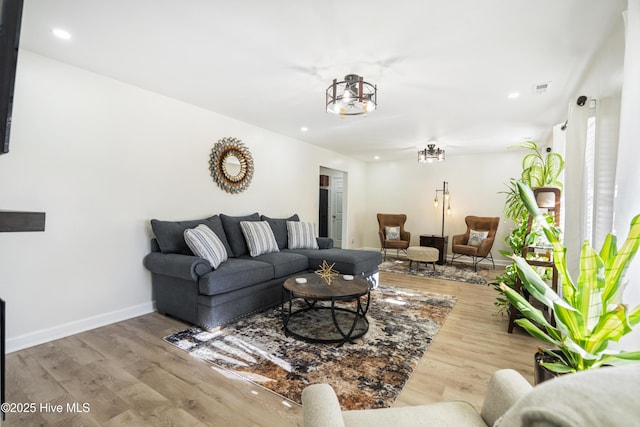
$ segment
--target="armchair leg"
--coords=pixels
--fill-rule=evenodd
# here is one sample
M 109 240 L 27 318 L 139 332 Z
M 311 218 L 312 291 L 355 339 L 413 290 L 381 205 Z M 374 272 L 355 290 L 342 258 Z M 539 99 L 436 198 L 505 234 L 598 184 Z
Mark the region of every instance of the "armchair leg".
M 452 253 L 451 262 L 450 260 L 450 265 L 453 266 L 453 262 L 456 258 L 456 254 L 454 253 Z
M 477 258 L 479 257 L 473 257 L 474 271 L 477 271 L 477 264 L 483 260 L 488 258 L 491 260 L 493 267 L 494 271 L 495 269 L 495 264 L 491 251 L 490 251 L 488 255 L 479 259 Z

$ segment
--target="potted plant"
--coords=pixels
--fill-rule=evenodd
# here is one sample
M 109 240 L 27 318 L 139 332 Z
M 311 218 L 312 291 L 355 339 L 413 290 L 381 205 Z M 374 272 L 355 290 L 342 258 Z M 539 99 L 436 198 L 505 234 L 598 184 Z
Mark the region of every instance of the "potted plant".
M 583 246 L 580 259 L 580 273 L 577 283 L 569 276 L 566 264 L 566 249 L 560 241 L 558 231 L 546 221 L 539 210 L 531 188 L 522 182 L 515 182 L 516 187 L 527 210 L 540 225 L 553 248 L 553 261 L 561 278 L 563 296 L 558 295 L 521 256 L 513 256 L 517 271 L 525 289 L 541 304 L 551 309 L 555 325 L 548 320 L 542 311 L 536 308 L 519 293 L 505 285 L 500 287 L 507 298 L 525 317 L 515 321 L 530 334 L 552 347 L 541 349 L 550 360 L 541 363 L 544 368 L 559 374 L 601 367 L 608 364 L 612 365 L 625 361 L 640 361 L 640 351 L 616 351 L 607 348 L 611 341 L 617 341 L 631 330 L 640 320 L 640 305 L 630 310 L 622 301 L 626 269 L 640 246 L 640 214 L 633 218 L 627 239 L 618 251 L 615 235 L 608 235 L 599 254 L 586 242 Z
M 536 143 L 532 141 L 527 141 L 523 143 L 511 146 L 508 148 L 520 147 L 531 151 L 522 160 L 522 170 L 520 181 L 532 188 L 545 187 L 552 187 L 563 188 L 558 179 L 565 165 L 561 154 L 549 152 L 545 156 L 540 150 Z M 508 185 L 508 190 L 504 192 L 506 196 L 504 211 L 506 217 L 514 222 L 515 226 L 503 240 L 511 250 L 511 252 L 501 251 L 501 255 L 508 256 L 512 253 L 520 254 L 522 250 L 526 233 L 528 218 L 528 212 L 521 199 L 514 178 Z M 494 281 L 489 283 L 499 294 L 494 303 L 499 313 L 504 314 L 514 309 L 501 291 L 500 284 L 503 283 L 510 288 L 514 288 L 517 277 L 515 264 L 510 264 L 506 268 L 504 273 L 496 277 Z M 549 202 L 541 200 L 539 205 L 549 205 Z M 543 197 L 549 194 L 544 192 L 539 195 Z M 531 235 L 528 237 L 533 238 L 538 236 Z
M 532 151 L 524 157 L 522 161 L 522 170 L 520 181 L 526 184 L 531 188 L 550 187 L 562 188 L 562 183 L 558 179 L 565 165 L 564 161 L 561 155 L 557 153 L 548 152 L 545 157 L 536 144 L 532 141 L 528 141 L 511 147 L 521 147 Z M 527 212 L 520 197 L 517 189 L 512 181 L 508 191 L 504 209 L 506 216 L 516 222 L 527 219 Z M 538 206 L 544 206 L 548 207 L 551 205 L 548 201 L 538 200 Z M 551 193 L 541 193 L 539 197 L 543 197 Z
M 536 226 L 527 234 L 528 221 L 520 221 L 517 227 L 513 229 L 503 240 L 510 250 L 500 250 L 501 254 L 506 257 L 511 257 L 512 254 L 521 254 L 525 245 L 540 245 L 548 243 Z M 503 284 L 513 289 L 515 288 L 518 277 L 516 263 L 510 263 L 505 269 L 503 273 L 495 277 L 495 279 L 488 284 L 501 294 L 496 297 L 495 305 L 498 313 L 503 314 L 508 314 L 513 307 L 509 301 L 503 294 L 501 287 Z M 536 270 L 545 280 L 550 278 L 550 269 L 541 267 Z M 557 229 L 551 216 L 544 216 L 552 228 Z M 534 254 L 530 254 L 526 259 L 542 259 Z M 524 295 L 527 295 L 525 290 Z

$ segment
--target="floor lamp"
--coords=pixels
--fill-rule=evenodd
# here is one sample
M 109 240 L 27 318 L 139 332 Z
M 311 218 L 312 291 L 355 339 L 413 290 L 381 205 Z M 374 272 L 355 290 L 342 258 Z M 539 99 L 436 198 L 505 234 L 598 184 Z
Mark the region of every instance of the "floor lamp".
M 447 206 L 446 211 L 447 215 L 451 215 L 450 199 L 450 195 L 448 187 L 448 182 L 444 181 L 442 189 L 436 189 L 436 195 L 434 201 L 434 206 L 436 209 L 439 205 L 438 192 L 443 192 L 442 215 L 442 227 L 441 236 L 444 237 L 445 217 L 445 203 Z

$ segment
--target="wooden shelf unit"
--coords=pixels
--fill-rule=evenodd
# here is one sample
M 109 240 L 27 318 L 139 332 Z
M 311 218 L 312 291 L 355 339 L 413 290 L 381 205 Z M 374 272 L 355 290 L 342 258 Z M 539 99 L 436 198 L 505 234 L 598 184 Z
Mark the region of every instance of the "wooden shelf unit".
M 552 268 L 552 276 L 551 287 L 556 293 L 558 289 L 558 272 L 553 261 L 552 248 L 530 245 L 524 245 L 521 255 L 530 266 Z M 561 209 L 560 202 L 560 198 L 561 194 L 560 189 L 553 187 L 542 187 L 532 190 L 537 201 L 539 195 L 543 193 L 554 193 L 554 205 L 551 207 L 542 207 L 539 209 L 547 209 L 548 213 L 553 215 L 555 225 L 559 227 L 560 221 L 560 213 Z M 551 251 L 548 260 L 541 260 L 527 259 L 527 256 L 538 249 L 547 250 Z M 516 309 L 512 307 L 510 314 L 508 326 L 508 332 L 512 333 L 518 313 Z M 529 215 L 527 228 L 525 236 L 525 240 L 530 233 L 533 223 L 533 217 Z M 555 326 L 555 322 L 552 310 L 548 308 L 545 313 L 551 324 Z M 522 283 L 519 277 L 514 287 L 517 292 L 521 292 Z

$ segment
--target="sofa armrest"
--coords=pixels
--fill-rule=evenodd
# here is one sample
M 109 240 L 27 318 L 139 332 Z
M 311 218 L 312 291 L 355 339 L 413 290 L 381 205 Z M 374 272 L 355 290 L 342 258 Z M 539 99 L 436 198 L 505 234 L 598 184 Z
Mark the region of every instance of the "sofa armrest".
M 332 387 L 328 384 L 314 384 L 306 387 L 302 393 L 302 400 L 304 423 L 304 427 L 344 427 L 344 422 L 340 406 L 336 395 Z
M 329 249 L 333 248 L 333 246 L 334 242 L 332 238 L 324 237 L 318 237 L 316 239 L 320 250 L 321 249 Z
M 198 281 L 199 277 L 211 271 L 212 269 L 210 263 L 206 260 L 194 256 L 179 254 L 165 254 L 157 252 L 152 252 L 145 256 L 143 263 L 146 268 L 153 273 L 174 277 L 186 280 Z
M 489 382 L 481 412 L 481 416 L 489 426 L 493 425 L 516 401 L 530 391 L 532 387 L 526 379 L 516 371 L 512 369 L 503 369 L 495 372 L 492 376 Z

